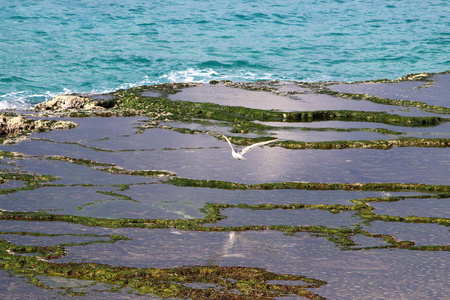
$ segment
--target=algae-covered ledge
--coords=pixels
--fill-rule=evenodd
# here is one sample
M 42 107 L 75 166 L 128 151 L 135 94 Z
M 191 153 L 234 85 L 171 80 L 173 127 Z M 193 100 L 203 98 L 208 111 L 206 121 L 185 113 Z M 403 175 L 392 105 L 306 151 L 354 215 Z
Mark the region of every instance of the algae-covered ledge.
M 211 122 L 232 128 L 231 132 L 244 134 L 231 137 L 232 142 L 239 145 L 249 145 L 268 137 L 248 137 L 248 133 L 266 134 L 276 128 L 261 124 L 261 122 L 283 122 L 287 130 L 291 124 L 330 121 L 372 123 L 382 124 L 386 126 L 395 126 L 401 130 L 402 127 L 425 127 L 432 128 L 449 122 L 449 108 L 430 105 L 416 101 L 397 100 L 377 97 L 365 94 L 349 94 L 333 92 L 327 86 L 336 82 L 313 83 L 297 82 L 290 83 L 287 90 L 283 82 L 274 82 L 238 83 L 223 81 L 221 83 L 234 88 L 238 94 L 243 89 L 256 93 L 263 91 L 286 97 L 303 93 L 303 89 L 308 89 L 309 93 L 328 94 L 340 98 L 386 104 L 392 107 L 408 107 L 433 113 L 431 114 L 405 114 L 400 111 L 328 110 L 323 108 L 312 111 L 282 111 L 271 109 L 261 109 L 204 102 L 196 102 L 195 95 L 191 101 L 173 100 L 169 97 L 183 90 L 198 87 L 201 83 L 178 83 L 143 86 L 120 90 L 104 95 L 74 94 L 58 96 L 44 103 L 37 105 L 35 115 L 40 118 L 45 117 L 84 117 L 145 116 L 152 118 L 141 130 L 158 127 L 190 134 L 208 134 L 221 138 L 212 128 L 199 130 L 160 125 L 169 122 L 192 122 L 208 126 Z M 383 140 L 349 140 L 310 142 L 299 140 L 282 140 L 275 145 L 290 149 L 331 149 L 364 148 L 387 149 L 394 147 L 449 147 L 450 139 L 436 135 L 432 137 L 412 137 L 384 128 L 373 129 L 368 127 L 359 131 L 376 132 L 391 137 Z M 393 82 L 422 80 L 426 83 L 432 81 L 434 74 L 412 74 Z M 212 81 L 209 85 L 220 83 Z M 329 131 L 337 130 L 330 127 Z
M 174 100 L 173 96 L 181 90 L 198 87 L 200 83 L 179 83 L 137 87 L 102 95 L 76 94 L 59 96 L 36 106 L 36 111 L 4 113 L 1 118 L 1 136 L 4 146 L 16 143 L 14 151 L 1 150 L 0 195 L 12 200 L 16 195 L 44 194 L 66 189 L 70 192 L 89 189 L 94 198 L 75 204 L 81 209 L 62 213 L 45 205 L 37 210 L 0 207 L 0 222 L 23 224 L 38 224 L 43 226 L 32 230 L 3 230 L 0 234 L 0 268 L 25 276 L 31 284 L 46 289 L 56 289 L 45 282 L 45 276 L 92 281 L 110 286 L 109 293 L 130 290 L 134 293 L 153 296 L 198 299 L 272 299 L 279 297 L 299 296 L 308 299 L 321 299 L 320 288 L 328 283 L 314 275 L 306 277 L 300 269 L 272 273 L 269 269 L 244 266 L 250 261 L 246 256 L 225 257 L 233 262 L 232 266 L 220 266 L 215 264 L 162 268 L 145 267 L 141 268 L 84 261 L 66 263 L 56 262 L 73 252 L 95 246 L 110 247 L 131 242 L 132 238 L 123 232 L 139 231 L 144 232 L 165 231 L 168 239 L 186 234 L 220 234 L 229 238 L 224 247 L 232 247 L 231 239 L 238 233 L 251 234 L 275 233 L 287 239 L 297 240 L 306 237 L 332 245 L 333 254 L 366 251 L 375 253 L 389 249 L 427 255 L 437 255 L 450 251 L 449 245 L 439 239 L 418 243 L 415 238 L 402 238 L 393 233 L 373 228 L 373 224 L 386 224 L 392 228 L 404 226 L 408 232 L 415 226 L 423 226 L 431 231 L 450 227 L 450 221 L 446 216 L 399 215 L 378 211 L 376 204 L 397 204 L 412 200 L 419 202 L 441 203 L 450 200 L 449 185 L 402 181 L 380 183 L 373 180 L 346 182 L 327 181 L 323 182 L 301 181 L 297 178 L 288 181 L 251 183 L 184 176 L 179 173 L 182 168 L 172 170 L 169 162 L 160 169 L 129 162 L 126 155 L 136 156 L 157 153 L 162 156 L 146 156 L 166 159 L 171 153 L 199 152 L 203 147 L 164 147 L 160 149 L 115 149 L 111 144 L 129 136 L 108 136 L 100 140 L 87 137 L 85 141 L 44 138 L 33 132 L 76 128 L 81 117 L 112 117 L 145 116 L 146 120 L 135 125 L 136 135 L 151 131 L 161 131 L 191 140 L 196 135 L 211 141 L 224 139 L 213 126 L 227 128 L 232 144 L 247 145 L 274 137 L 274 130 L 297 130 L 292 125 L 333 121 L 376 125 L 353 129 L 326 128 L 320 129 L 302 127 L 303 131 L 339 133 L 343 132 L 376 133 L 388 137 L 381 139 L 329 140 L 308 142 L 301 139 L 282 139 L 271 146 L 287 149 L 294 156 L 308 151 L 336 153 L 343 149 L 386 149 L 378 152 L 389 153 L 393 147 L 413 149 L 445 151 L 450 145 L 450 139 L 441 132 L 429 136 L 420 134 L 448 124 L 449 108 L 418 101 L 398 100 L 370 95 L 333 92 L 328 86 L 338 83 L 265 82 L 245 83 L 214 81 L 208 85 L 224 85 L 238 92 L 244 89 L 253 93 L 265 92 L 287 97 L 304 93 L 328 94 L 334 97 L 397 107 L 401 110 L 328 110 L 324 107 L 313 111 L 286 111 L 225 105 L 214 103 Z M 171 218 L 155 217 L 115 217 L 111 215 L 83 215 L 82 206 L 102 210 L 113 201 L 126 203 L 115 210 L 142 202 L 155 210 L 157 204 L 164 208 L 176 203 L 194 207 L 200 216 Z M 351 225 L 291 224 L 280 219 L 274 225 L 257 222 L 250 224 L 232 222 L 232 211 L 259 214 L 319 213 L 331 217 L 349 217 Z M 280 198 L 276 203 L 268 201 L 218 201 L 223 192 L 277 193 Z M 8 241 L 18 236 L 31 238 L 44 237 L 49 239 L 68 238 L 81 240 L 35 245 Z M 345 193 L 373 193 L 369 196 L 357 196 L 335 204 L 326 203 L 315 191 L 329 192 L 336 197 Z M 423 82 L 423 88 L 433 88 L 433 74 L 413 74 L 397 80 Z M 43 233 L 43 228 L 50 224 L 63 224 L 69 228 L 87 227 L 82 232 Z M 22 140 L 28 143 L 64 150 L 57 154 L 35 153 L 32 146 L 20 153 Z M 68 180 L 66 175 L 76 169 L 81 174 L 90 174 L 94 180 L 101 176 L 102 181 Z M 206 198 L 197 207 L 180 196 L 194 191 Z M 90 293 L 65 286 L 56 288 L 64 295 L 82 296 Z M 56 168 L 40 173 L 28 170 L 33 163 Z M 408 136 L 401 128 L 420 129 L 418 136 Z M 315 202 L 302 201 L 309 191 Z M 164 201 L 156 204 L 156 195 L 162 195 Z M 314 261 L 315 257 L 304 256 L 305 262 Z M 108 234 L 99 234 L 95 230 L 109 230 Z M 279 261 L 288 258 L 277 252 Z M 269 122 L 279 122 L 282 126 L 271 126 Z M 363 155 L 371 150 L 358 150 Z M 121 234 L 109 234 L 117 229 Z M 66 171 L 59 170 L 63 165 Z
M 23 140 L 32 132 L 41 132 L 53 130 L 63 130 L 68 129 L 75 128 L 79 125 L 72 121 L 57 120 L 35 119 L 23 116 L 19 113 L 20 114 L 9 112 L 5 113 L 0 113 L 0 144 L 4 144 L 13 143 Z

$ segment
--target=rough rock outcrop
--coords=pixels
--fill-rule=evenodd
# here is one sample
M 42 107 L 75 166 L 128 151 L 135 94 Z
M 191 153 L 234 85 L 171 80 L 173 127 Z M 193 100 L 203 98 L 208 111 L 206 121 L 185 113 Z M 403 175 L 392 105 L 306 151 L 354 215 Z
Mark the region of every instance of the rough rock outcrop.
M 78 95 L 59 95 L 46 102 L 40 103 L 35 106 L 35 110 L 53 110 L 55 111 L 71 109 L 105 109 L 102 107 L 97 105 L 97 102 L 92 100 L 91 98 L 85 97 Z
M 32 130 L 32 121 L 24 118 L 25 117 L 20 116 L 16 116 L 0 115 L 0 135 L 12 136 L 23 130 Z
M 68 129 L 77 127 L 79 125 L 77 123 L 69 121 L 43 120 L 42 119 L 36 120 L 26 118 L 20 115 L 0 114 L 0 136 L 12 136 L 20 134 L 25 134 L 31 131 L 46 131 L 56 129 Z

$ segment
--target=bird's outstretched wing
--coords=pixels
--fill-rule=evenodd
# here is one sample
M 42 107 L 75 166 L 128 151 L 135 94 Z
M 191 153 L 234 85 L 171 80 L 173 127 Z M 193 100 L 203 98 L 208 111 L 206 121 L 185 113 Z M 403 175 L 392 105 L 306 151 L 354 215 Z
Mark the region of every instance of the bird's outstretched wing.
M 241 156 L 242 155 L 254 148 L 256 147 L 265 145 L 276 141 L 280 139 L 273 139 L 275 140 L 266 141 L 253 144 L 244 148 L 240 151 Z
M 213 124 L 212 124 L 215 129 L 221 134 L 228 143 L 232 150 L 232 151 L 236 152 L 235 151 L 233 147 L 232 144 L 228 138 Z

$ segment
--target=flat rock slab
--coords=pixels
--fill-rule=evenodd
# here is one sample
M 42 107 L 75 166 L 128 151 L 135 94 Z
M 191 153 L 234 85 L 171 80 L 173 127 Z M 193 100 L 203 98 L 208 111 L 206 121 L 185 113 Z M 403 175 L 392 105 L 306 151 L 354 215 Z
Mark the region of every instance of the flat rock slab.
M 262 279 L 260 293 L 267 293 L 267 286 L 278 285 L 285 293 L 265 295 L 272 297 L 304 295 L 334 299 L 388 298 L 393 299 L 444 299 L 450 292 L 448 284 L 448 249 L 450 158 L 448 154 L 449 114 L 355 100 L 323 94 L 317 90 L 322 84 L 302 85 L 297 83 L 233 84 L 232 83 L 176 85 L 178 91 L 153 87 L 133 94 L 92 96 L 113 106 L 136 100 L 139 109 L 120 112 L 118 107 L 91 109 L 58 107 L 59 112 L 45 111 L 52 122 L 76 122 L 78 127 L 67 130 L 30 132 L 1 146 L 0 177 L 0 265 L 9 271 L 0 270 L 0 295 L 10 298 L 31 296 L 68 298 L 70 293 L 85 293 L 87 298 L 104 297 L 132 298 L 142 294 L 158 297 L 184 298 L 186 294 L 168 294 L 167 290 L 188 291 L 192 294 L 218 291 L 232 295 L 248 292 L 243 287 Z M 239 106 L 271 112 L 338 110 L 368 113 L 368 121 L 314 120 L 310 122 L 293 122 L 253 120 L 250 109 L 241 115 L 235 111 L 234 119 L 198 117 L 197 112 L 205 102 L 219 104 L 222 109 Z M 388 98 L 403 95 L 407 99 L 448 107 L 438 91 L 445 91 L 448 73 L 434 76 L 435 84 L 420 89 L 426 82 L 323 84 L 332 90 L 348 93 L 369 93 Z M 441 119 L 434 125 L 419 127 L 370 121 L 371 114 L 380 112 L 392 115 L 438 115 Z M 246 153 L 246 161 L 232 159 L 231 148 L 215 127 L 231 138 L 234 148 L 239 149 L 258 140 L 280 138 L 279 142 Z M 411 146 L 368 149 L 371 141 L 411 141 Z M 164 277 L 151 291 L 143 288 L 150 280 L 139 277 L 154 271 Z M 26 118 L 38 123 L 42 113 L 15 112 L 14 118 Z M 194 106 L 170 107 L 170 98 Z M 336 148 L 340 141 L 355 142 L 356 147 Z M 180 265 L 186 275 L 165 279 L 179 271 Z M 122 117 L 92 117 L 100 112 Z M 36 285 L 22 279 L 25 270 Z M 320 148 L 315 143 L 329 143 L 334 147 Z M 287 146 L 306 142 L 305 148 Z M 246 278 L 244 272 L 263 274 Z M 210 280 L 200 277 L 206 271 Z M 303 276 L 294 279 L 285 274 Z M 222 275 L 217 280 L 215 270 Z M 115 278 L 113 283 L 103 278 Z

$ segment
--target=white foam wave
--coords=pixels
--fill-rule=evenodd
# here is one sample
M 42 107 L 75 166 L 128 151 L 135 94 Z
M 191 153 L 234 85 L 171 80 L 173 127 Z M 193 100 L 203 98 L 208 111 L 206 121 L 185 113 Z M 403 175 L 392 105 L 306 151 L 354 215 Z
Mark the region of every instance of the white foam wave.
M 112 89 L 106 92 L 107 93 L 115 91 L 118 89 L 126 89 L 139 86 L 146 85 L 152 85 L 160 83 L 158 79 L 155 80 L 150 78 L 148 75 L 146 75 L 142 77 L 142 80 L 132 83 L 125 83 L 121 84 L 118 88 L 114 89 Z
M 33 106 L 28 100 L 29 97 L 25 91 L 20 91 L 18 92 L 13 92 L 1 95 L 0 96 L 0 109 L 29 109 L 33 107 Z
M 317 76 L 305 78 L 301 73 L 276 74 L 265 72 L 259 72 L 244 70 L 217 69 L 209 68 L 204 69 L 188 68 L 189 69 L 171 71 L 167 74 L 162 75 L 157 80 L 152 82 L 153 84 L 171 82 L 208 82 L 212 80 L 228 80 L 238 82 L 250 82 L 262 80 L 300 81 L 313 82 L 338 80 L 338 78 L 321 74 L 315 75 Z
M 38 103 L 46 101 L 57 95 L 76 93 L 101 94 L 111 93 L 120 89 L 125 89 L 145 85 L 151 85 L 164 83 L 183 82 L 197 82 L 204 83 L 213 80 L 228 80 L 238 82 L 250 82 L 260 80 L 308 81 L 327 81 L 336 79 L 329 76 L 319 75 L 314 78 L 299 78 L 297 74 L 285 74 L 281 76 L 265 72 L 257 73 L 259 72 L 244 70 L 231 70 L 207 68 L 202 69 L 196 68 L 188 68 L 184 70 L 174 70 L 160 76 L 151 76 L 147 75 L 142 77 L 140 81 L 119 84 L 106 87 L 100 87 L 91 91 L 75 90 L 63 87 L 59 92 L 48 91 L 41 94 L 24 91 L 12 92 L 0 96 L 0 109 L 32 109 Z
M 34 93 L 30 91 L 19 91 L 15 92 L 12 92 L 0 95 L 0 110 L 10 109 L 25 110 L 33 109 L 36 104 L 50 99 L 59 94 L 54 92 L 47 91 L 41 94 L 39 93 Z M 70 90 L 64 90 L 65 93 Z
M 165 74 L 159 77 L 160 81 L 173 82 L 205 82 L 209 81 L 218 76 L 217 72 L 210 68 L 206 69 L 199 69 L 189 68 L 185 70 L 175 71 L 171 71 L 167 74 Z
M 29 91 L 22 91 L 7 93 L 0 96 L 0 110 L 13 109 L 22 110 L 26 110 L 33 109 L 36 104 L 46 101 L 58 95 L 78 93 L 83 94 L 83 93 L 90 94 L 104 94 L 113 92 L 119 89 L 125 89 L 133 87 L 138 86 L 149 84 L 154 84 L 159 82 L 152 81 L 147 75 L 141 81 L 133 83 L 126 83 L 116 86 L 109 87 L 105 88 L 93 89 L 91 91 L 71 89 L 64 87 L 59 92 L 55 92 L 47 91 L 44 93 L 40 94 Z
M 218 71 L 211 68 L 202 69 L 194 68 L 189 68 L 185 70 L 172 71 L 159 77 L 160 82 L 208 82 L 212 80 L 220 80 L 243 81 L 268 80 L 274 80 L 275 78 L 273 74 L 267 73 L 257 73 L 248 71 L 240 70 L 239 71 L 233 70 L 222 70 Z

